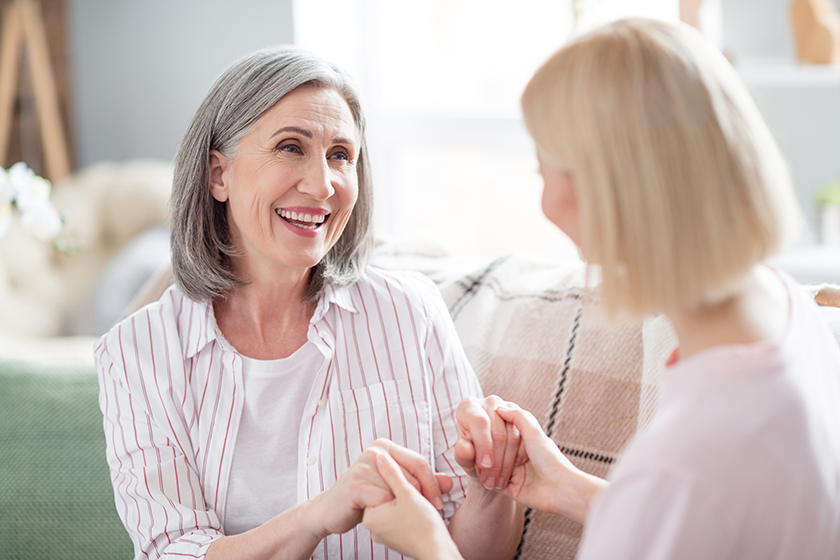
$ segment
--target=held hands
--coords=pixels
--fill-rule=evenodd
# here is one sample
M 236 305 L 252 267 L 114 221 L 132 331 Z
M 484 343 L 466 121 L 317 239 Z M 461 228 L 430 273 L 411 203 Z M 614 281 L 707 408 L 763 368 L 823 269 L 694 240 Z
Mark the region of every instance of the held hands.
M 555 443 L 544 432 L 534 416 L 516 405 L 492 396 L 482 400 L 469 398 L 462 402 L 456 413 L 460 436 L 456 448 L 456 459 L 469 475 L 479 477 L 483 488 L 493 488 L 523 505 L 544 511 L 563 515 L 580 523 L 584 522 L 591 498 L 607 482 L 577 469 L 560 451 Z
M 365 508 L 363 522 L 370 531 L 374 541 L 381 543 L 405 555 L 421 560 L 429 559 L 440 560 L 458 560 L 462 558 L 440 515 L 435 509 L 407 480 L 399 466 L 387 453 L 377 455 L 376 464 L 378 472 L 391 489 L 395 499 L 382 505 Z
M 524 449 L 520 445 L 520 434 L 518 429 L 511 423 L 504 420 L 496 411 L 498 407 L 508 404 L 497 396 L 490 396 L 484 399 L 468 397 L 461 402 L 456 412 L 459 437 L 455 447 L 455 459 L 468 475 L 478 480 L 483 488 L 490 490 L 502 490 L 506 488 L 515 465 L 522 464 L 526 459 Z
M 529 412 L 523 410 L 513 403 L 497 407 L 497 414 L 507 422 L 511 423 L 519 430 L 527 458 L 522 464 L 515 467 L 509 484 L 503 492 L 521 504 L 536 509 L 565 516 L 579 523 L 584 523 L 590 503 L 598 490 L 607 484 L 604 480 L 579 470 L 560 451 L 555 443 L 545 434 L 536 418 Z
M 312 519 L 318 524 L 316 531 L 320 539 L 329 534 L 344 533 L 362 521 L 363 512 L 366 507 L 375 507 L 393 500 L 394 496 L 387 482 L 382 479 L 376 464 L 376 457 L 383 455 L 392 457 L 406 483 L 413 487 L 418 496 L 425 497 L 426 504 L 432 511 L 443 506 L 442 495 L 450 491 L 452 487 L 452 481 L 445 475 L 433 473 L 429 464 L 420 454 L 384 439 L 377 439 L 336 482 L 333 486 L 311 500 L 313 511 Z

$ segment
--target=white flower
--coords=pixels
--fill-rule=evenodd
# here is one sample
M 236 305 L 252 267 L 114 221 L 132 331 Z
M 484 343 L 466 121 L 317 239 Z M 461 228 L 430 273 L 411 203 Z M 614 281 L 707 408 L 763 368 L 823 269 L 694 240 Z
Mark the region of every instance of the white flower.
M 50 241 L 59 235 L 62 225 L 61 216 L 50 201 L 51 183 L 39 176 L 23 162 L 17 162 L 7 172 L 0 167 L 0 238 L 4 237 L 10 227 L 12 220 L 12 201 L 21 213 L 21 225 L 24 230 L 42 241 Z
M 0 168 L 0 204 L 11 203 L 15 197 L 15 191 L 9 179 L 8 172 L 4 169 Z
M 0 168 L 0 238 L 4 238 L 11 226 L 12 218 L 12 208 L 11 204 L 14 199 L 15 192 L 8 178 L 8 174 L 4 169 Z
M 27 166 L 22 162 L 18 162 L 11 167 L 8 174 L 10 182 L 15 192 L 15 198 L 16 204 L 21 212 L 26 213 L 29 209 L 49 201 L 51 185 L 47 180 L 35 175 L 34 171 Z
M 8 233 L 12 222 L 12 207 L 10 202 L 0 202 L 0 240 Z
M 22 215 L 21 220 L 21 225 L 24 230 L 40 240 L 45 242 L 50 241 L 59 235 L 62 225 L 62 223 L 60 215 L 53 205 L 47 200 L 27 209 Z

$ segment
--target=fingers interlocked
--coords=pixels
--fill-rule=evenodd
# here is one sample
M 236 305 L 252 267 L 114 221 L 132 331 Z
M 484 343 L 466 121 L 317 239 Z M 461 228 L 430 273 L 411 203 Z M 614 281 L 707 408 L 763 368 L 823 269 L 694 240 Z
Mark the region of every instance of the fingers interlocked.
M 468 474 L 478 479 L 482 486 L 488 489 L 503 490 L 508 484 L 515 465 L 521 464 L 525 456 L 520 444 L 521 438 L 519 431 L 514 425 L 504 420 L 495 410 L 500 406 L 508 406 L 507 402 L 496 396 L 490 396 L 483 399 L 469 397 L 460 404 L 456 412 L 460 440 L 456 446 L 456 460 Z

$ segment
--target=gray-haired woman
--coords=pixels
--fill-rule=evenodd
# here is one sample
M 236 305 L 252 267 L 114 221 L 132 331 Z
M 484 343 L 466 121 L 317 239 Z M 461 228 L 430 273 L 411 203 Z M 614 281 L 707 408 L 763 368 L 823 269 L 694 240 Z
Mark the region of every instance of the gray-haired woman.
M 342 71 L 305 52 L 290 47 L 260 50 L 238 61 L 214 83 L 187 130 L 177 155 L 172 204 L 172 264 L 175 283 L 160 299 L 121 322 L 99 341 L 95 350 L 110 467 L 118 510 L 135 546 L 135 557 L 282 558 L 396 558 L 400 555 L 374 542 L 361 522 L 363 509 L 393 499 L 374 464 L 376 453 L 388 452 L 450 523 L 450 531 L 468 558 L 510 558 L 522 529 L 519 509 L 510 499 L 485 489 L 456 465 L 453 452 L 458 435 L 454 412 L 462 398 L 482 393 L 435 286 L 418 275 L 368 269 L 372 195 L 364 136 L 364 120 L 356 92 Z

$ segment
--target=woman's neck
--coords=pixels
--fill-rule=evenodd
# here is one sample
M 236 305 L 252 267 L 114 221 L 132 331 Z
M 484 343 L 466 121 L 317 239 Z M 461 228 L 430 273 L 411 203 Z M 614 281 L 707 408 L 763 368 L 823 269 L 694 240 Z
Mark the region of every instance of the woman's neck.
M 279 274 L 273 277 L 264 276 L 252 279 L 246 286 L 232 290 L 225 298 L 214 301 L 214 308 L 217 324 L 228 341 L 242 354 L 257 359 L 274 359 L 288 357 L 306 342 L 309 323 L 317 303 L 305 301 L 309 278 L 307 274 Z
M 701 306 L 676 308 L 665 313 L 673 324 L 679 341 L 679 358 L 684 359 L 703 350 L 717 346 L 735 344 L 750 344 L 760 342 L 776 342 L 782 339 L 788 321 L 789 309 L 788 295 L 780 278 L 770 268 L 760 265 L 753 268 L 735 293 L 719 303 Z

